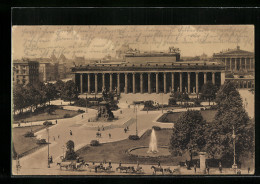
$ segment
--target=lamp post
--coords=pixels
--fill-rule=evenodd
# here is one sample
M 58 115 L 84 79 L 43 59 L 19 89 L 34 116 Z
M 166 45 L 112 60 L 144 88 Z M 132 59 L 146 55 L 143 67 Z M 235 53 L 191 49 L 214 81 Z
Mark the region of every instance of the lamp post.
M 234 170 L 236 174 L 236 172 L 237 166 L 235 156 L 236 156 L 235 151 L 235 137 L 236 139 L 234 124 L 233 126 L 233 133 L 232 137 L 233 139 L 234 153 L 234 165 L 233 163 L 232 167 Z
M 86 114 L 88 112 L 87 105 L 88 101 L 87 100 L 87 93 L 86 96 Z
M 163 112 L 163 92 L 162 94 L 162 114 Z
M 63 152 L 63 158 L 66 158 L 64 156 L 64 152 L 65 146 L 64 145 L 62 146 Z
M 49 154 L 49 127 L 47 125 L 46 129 L 47 131 L 48 141 L 47 145 L 48 143 L 48 168 L 50 168 Z
M 138 136 L 137 121 L 137 107 L 135 105 L 136 115 L 136 136 Z

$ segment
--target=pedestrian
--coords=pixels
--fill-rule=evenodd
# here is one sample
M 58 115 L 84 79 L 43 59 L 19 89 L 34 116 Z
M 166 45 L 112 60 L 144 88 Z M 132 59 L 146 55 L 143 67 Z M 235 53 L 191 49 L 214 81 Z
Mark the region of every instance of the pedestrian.
M 100 131 L 100 127 L 98 125 L 98 131 Z
M 250 167 L 248 167 L 248 175 L 250 171 Z
M 111 134 L 109 132 L 109 138 L 111 138 Z
M 124 130 L 125 134 L 127 131 L 125 127 Z
M 55 136 L 53 136 L 54 142 L 55 140 Z
M 194 166 L 194 170 L 196 174 L 196 167 L 197 167 L 195 163 Z
M 72 137 L 72 131 L 70 129 L 70 134 Z
M 208 165 L 206 165 L 207 174 L 209 174 L 210 168 L 209 169 Z
M 20 127 L 20 121 L 18 124 L 18 127 Z
M 58 134 L 58 138 L 59 140 L 59 136 Z
M 83 116 L 82 114 L 82 118 L 83 120 Z
M 104 131 L 104 128 L 102 124 L 102 131 Z
M 127 125 L 127 130 L 129 130 L 129 127 Z
M 158 163 L 158 167 L 161 167 L 160 162 L 159 160 Z
M 57 121 L 56 119 L 56 123 L 57 125 Z
M 122 164 L 120 160 L 119 165 L 120 168 Z
M 61 104 L 62 106 L 62 101 Z
M 222 172 L 222 165 L 220 161 L 219 163 L 219 170 L 221 174 Z

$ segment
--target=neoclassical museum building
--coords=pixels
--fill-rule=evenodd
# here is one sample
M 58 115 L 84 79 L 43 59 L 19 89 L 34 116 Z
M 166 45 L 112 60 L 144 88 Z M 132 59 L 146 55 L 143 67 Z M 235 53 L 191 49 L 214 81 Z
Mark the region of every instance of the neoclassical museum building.
M 82 66 L 72 67 L 73 79 L 77 86 L 78 90 L 81 94 L 88 93 L 100 93 L 104 90 L 115 91 L 118 93 L 145 93 L 149 94 L 154 93 L 168 93 L 172 91 L 177 91 L 191 93 L 195 94 L 200 92 L 203 85 L 208 82 L 211 82 L 218 87 L 224 83 L 225 79 L 225 65 L 220 62 L 214 62 L 196 61 L 186 62 L 180 61 L 180 53 L 178 49 L 171 47 L 167 53 L 163 52 L 144 53 L 136 52 L 126 53 L 121 62 L 99 63 Z

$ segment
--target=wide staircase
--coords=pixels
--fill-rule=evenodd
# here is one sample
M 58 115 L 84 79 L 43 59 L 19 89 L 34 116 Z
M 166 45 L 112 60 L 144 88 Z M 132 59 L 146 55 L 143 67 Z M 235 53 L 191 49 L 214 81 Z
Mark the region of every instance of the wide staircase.
M 158 94 L 154 93 L 150 94 L 145 93 L 143 94 L 138 93 L 136 94 L 129 94 L 121 93 L 121 97 L 119 101 L 119 104 L 120 108 L 127 108 L 129 104 L 130 105 L 133 104 L 134 101 L 147 101 L 151 100 L 159 103 L 160 104 L 168 104 L 168 100 L 170 96 L 170 93 L 164 94 L 162 93 Z

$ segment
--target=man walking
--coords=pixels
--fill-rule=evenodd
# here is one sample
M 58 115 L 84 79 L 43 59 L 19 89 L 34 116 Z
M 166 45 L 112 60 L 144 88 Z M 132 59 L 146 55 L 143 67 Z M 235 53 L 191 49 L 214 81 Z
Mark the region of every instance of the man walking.
M 222 172 L 222 165 L 220 161 L 219 163 L 219 170 L 221 174 Z
M 196 167 L 197 167 L 195 163 L 194 166 L 194 170 L 196 174 Z
M 72 131 L 70 129 L 70 134 L 72 137 Z

